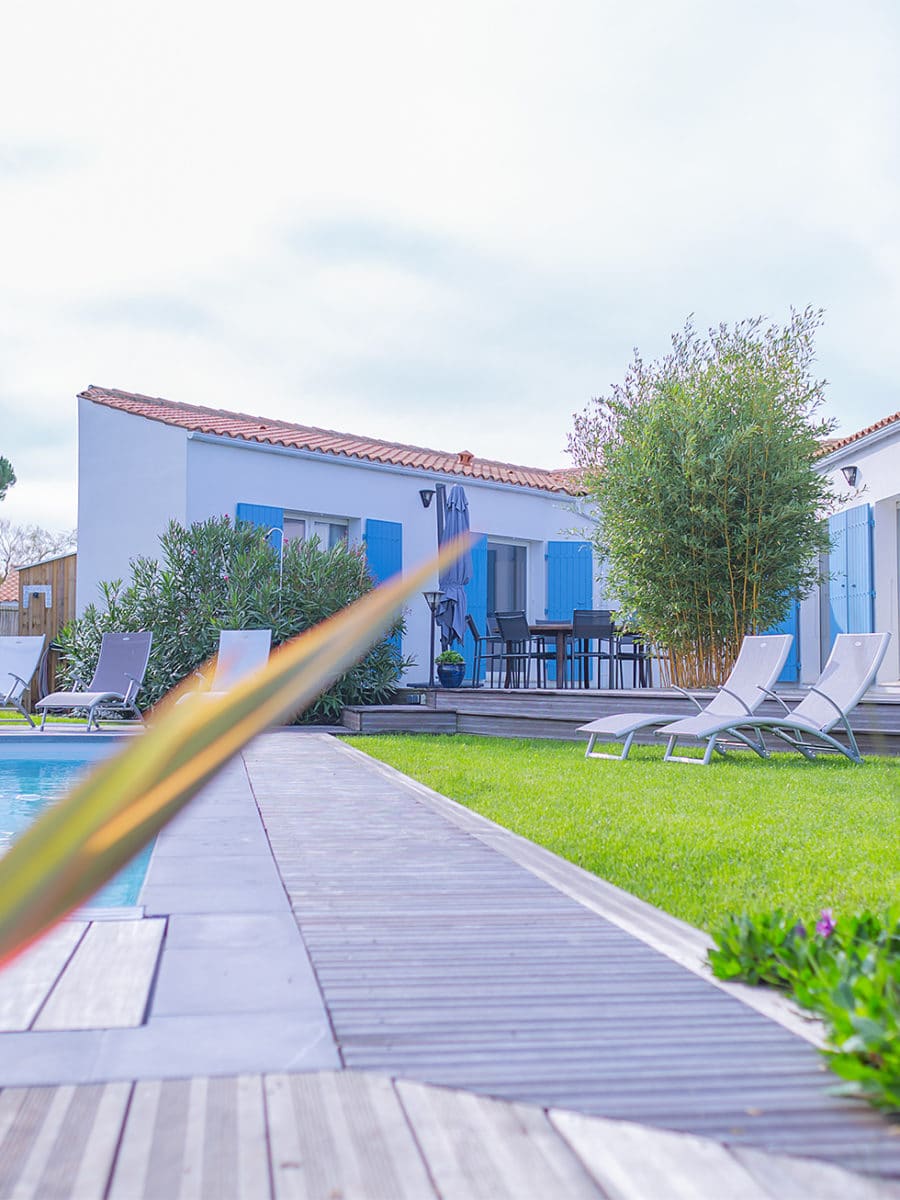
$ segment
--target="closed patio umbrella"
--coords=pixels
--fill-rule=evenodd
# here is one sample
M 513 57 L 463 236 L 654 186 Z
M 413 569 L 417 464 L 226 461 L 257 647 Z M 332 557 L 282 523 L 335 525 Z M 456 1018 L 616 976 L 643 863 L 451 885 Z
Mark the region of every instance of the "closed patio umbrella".
M 443 649 L 455 641 L 463 642 L 467 607 L 466 586 L 470 580 L 472 571 L 471 556 L 468 549 L 442 572 L 439 578 L 439 586 L 443 595 L 436 611 L 436 620 L 442 631 L 441 637 Z M 461 485 L 454 485 L 448 493 L 442 535 L 439 540 L 441 546 L 470 530 L 467 496 Z

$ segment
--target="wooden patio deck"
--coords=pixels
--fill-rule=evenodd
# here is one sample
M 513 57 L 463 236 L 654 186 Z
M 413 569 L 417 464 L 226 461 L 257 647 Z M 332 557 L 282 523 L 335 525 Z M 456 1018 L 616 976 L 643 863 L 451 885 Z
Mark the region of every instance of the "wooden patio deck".
M 900 1176 L 900 1128 L 867 1108 L 829 1095 L 830 1078 L 810 1043 L 743 1003 L 747 990 L 713 985 L 698 962 L 698 933 L 333 739 L 310 737 L 302 741 L 302 770 L 289 736 L 257 742 L 244 756 L 279 869 L 320 985 L 343 1064 L 519 1102 L 575 1109 L 587 1114 L 634 1121 L 770 1151 L 826 1158 L 850 1168 Z
M 511 737 L 529 737 L 586 740 L 586 736 L 577 732 L 579 726 L 606 715 L 631 711 L 670 712 L 674 720 L 697 711 L 691 701 L 672 689 L 508 689 L 467 687 L 456 689 L 407 689 L 400 693 L 400 703 L 382 706 L 356 706 L 345 709 L 341 720 L 348 731 L 362 733 L 413 732 L 466 733 Z M 851 714 L 851 725 L 864 754 L 900 754 L 900 689 L 872 689 Z M 788 688 L 778 692 L 792 708 L 804 693 Z M 661 744 L 651 731 L 637 735 L 636 741 L 646 744 Z M 768 700 L 759 712 L 778 716 L 778 704 Z M 420 704 L 406 702 L 410 695 L 423 697 Z

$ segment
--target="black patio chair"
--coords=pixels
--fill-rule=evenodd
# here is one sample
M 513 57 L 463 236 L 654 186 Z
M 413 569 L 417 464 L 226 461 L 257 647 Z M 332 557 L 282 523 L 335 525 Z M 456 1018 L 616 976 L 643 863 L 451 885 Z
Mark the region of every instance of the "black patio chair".
M 614 668 L 617 687 L 624 688 L 624 666 L 631 662 L 632 672 L 631 688 L 641 688 L 649 686 L 650 655 L 648 647 L 638 632 L 622 632 L 616 634 L 614 645 Z
M 466 624 L 474 643 L 474 656 L 472 674 L 472 687 L 481 687 L 481 669 L 483 665 L 486 669 L 486 674 L 490 679 L 490 686 L 494 687 L 494 677 L 495 671 L 501 674 L 505 661 L 504 644 L 498 632 L 481 634 L 471 614 L 466 614 Z
M 603 662 L 607 663 L 610 686 L 614 686 L 615 675 L 613 670 L 614 648 L 614 629 L 611 610 L 577 610 L 573 611 L 573 628 L 567 644 L 568 686 L 591 687 L 593 661 L 597 663 L 597 686 L 600 686 L 600 669 Z
M 539 635 L 533 635 L 524 611 L 495 614 L 501 639 L 504 643 L 503 656 L 505 660 L 504 686 L 528 687 L 530 682 L 530 669 L 532 661 L 536 664 L 538 686 L 544 686 L 548 656 L 545 639 Z

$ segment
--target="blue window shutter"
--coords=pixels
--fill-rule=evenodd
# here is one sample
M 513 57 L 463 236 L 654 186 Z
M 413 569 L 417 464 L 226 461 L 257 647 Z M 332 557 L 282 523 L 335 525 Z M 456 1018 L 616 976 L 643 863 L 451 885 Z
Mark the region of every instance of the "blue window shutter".
M 589 609 L 593 607 L 593 585 L 594 569 L 591 543 L 584 541 L 549 541 L 547 545 L 547 582 L 545 617 L 550 620 L 571 621 L 574 609 Z M 556 680 L 556 663 L 547 663 L 547 678 Z
M 486 635 L 487 613 L 487 535 L 472 534 L 474 541 L 471 548 L 472 570 L 469 583 L 466 587 L 467 609 L 482 636 Z M 474 640 L 467 628 L 465 635 L 463 649 L 467 667 L 467 675 L 471 675 L 474 663 Z M 485 669 L 482 663 L 480 677 L 484 679 Z
M 400 523 L 367 518 L 365 523 L 364 540 L 368 567 L 376 583 L 381 583 L 400 572 L 402 568 L 402 527 Z M 398 657 L 402 654 L 402 640 L 399 635 L 391 640 Z
M 831 545 L 828 561 L 828 590 L 830 621 L 830 641 L 832 642 L 837 634 L 846 631 L 848 623 L 847 601 L 846 554 L 846 512 L 841 512 L 830 517 L 828 522 Z
M 364 541 L 369 569 L 377 583 L 381 583 L 402 570 L 402 525 L 396 522 L 368 519 L 365 524 Z
M 547 619 L 560 621 L 571 620 L 574 609 L 590 609 L 593 605 L 593 560 L 591 543 L 584 541 L 552 541 L 547 543 L 547 601 L 544 614 Z
M 829 576 L 828 587 L 831 641 L 840 632 L 872 632 L 874 627 L 874 575 L 871 506 L 866 503 L 833 515 L 829 520 L 829 532 L 833 541 L 828 563 Z
M 764 632 L 771 634 L 791 634 L 793 639 L 786 661 L 778 678 L 778 682 L 787 683 L 795 683 L 799 681 L 800 675 L 799 615 L 799 603 L 794 601 L 787 616 L 781 623 Z
M 847 566 L 847 631 L 853 633 L 869 633 L 874 631 L 874 575 L 873 552 L 873 521 L 871 507 L 868 503 L 854 507 L 846 512 L 847 522 L 845 538 Z
M 235 518 L 236 522 L 248 521 L 265 529 L 273 531 L 268 539 L 273 548 L 280 553 L 282 548 L 281 544 L 283 537 L 283 509 L 275 507 L 241 502 L 236 504 Z

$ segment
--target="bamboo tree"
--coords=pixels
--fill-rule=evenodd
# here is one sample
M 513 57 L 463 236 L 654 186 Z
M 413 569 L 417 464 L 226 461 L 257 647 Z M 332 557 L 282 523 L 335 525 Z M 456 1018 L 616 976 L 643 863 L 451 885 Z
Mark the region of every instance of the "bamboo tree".
M 793 315 L 785 327 L 765 326 L 761 318 L 716 327 L 701 337 L 690 322 L 672 340 L 672 352 L 648 365 L 637 354 L 623 381 L 577 416 L 568 444 L 599 517 L 595 540 L 619 609 L 651 639 L 667 647 L 672 681 L 685 687 L 719 683 L 732 665 L 745 634 L 775 627 L 818 580 L 818 557 L 828 546 L 825 518 L 834 500 L 826 480 L 813 464 L 829 424 L 818 416 L 825 384 L 813 377 L 814 335 L 822 320 L 821 312 L 809 308 Z

